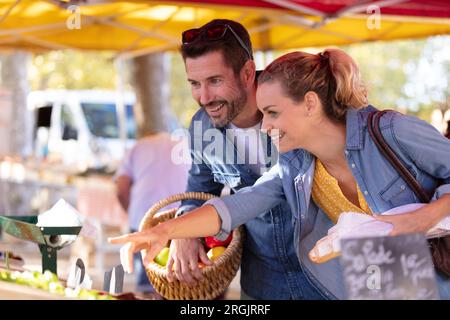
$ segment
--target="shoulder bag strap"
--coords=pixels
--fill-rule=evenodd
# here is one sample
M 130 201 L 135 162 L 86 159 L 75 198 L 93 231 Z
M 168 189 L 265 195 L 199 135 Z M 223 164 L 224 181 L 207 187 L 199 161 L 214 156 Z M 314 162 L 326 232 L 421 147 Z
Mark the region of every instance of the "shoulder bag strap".
M 381 132 L 379 124 L 381 116 L 388 111 L 386 110 L 384 111 L 377 111 L 369 113 L 367 125 L 369 133 L 374 142 L 379 150 L 384 156 L 391 164 L 402 177 L 409 186 L 414 192 L 418 198 L 421 202 L 426 203 L 430 202 L 430 198 L 426 191 L 422 187 L 415 178 L 403 164 L 397 155 L 386 142 Z

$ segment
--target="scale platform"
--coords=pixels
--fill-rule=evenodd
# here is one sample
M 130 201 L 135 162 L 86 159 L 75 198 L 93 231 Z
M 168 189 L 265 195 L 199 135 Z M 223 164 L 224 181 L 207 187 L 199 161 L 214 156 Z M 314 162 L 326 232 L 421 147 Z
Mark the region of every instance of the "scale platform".
M 56 274 L 57 274 L 57 251 L 70 244 L 75 240 L 81 229 L 81 226 L 63 227 L 45 227 L 37 226 L 37 216 L 0 216 L 0 227 L 2 227 L 3 231 L 13 236 L 23 240 L 33 242 L 37 244 L 40 250 L 42 257 L 42 272 L 48 270 Z M 66 235 L 72 235 L 69 240 L 64 239 Z

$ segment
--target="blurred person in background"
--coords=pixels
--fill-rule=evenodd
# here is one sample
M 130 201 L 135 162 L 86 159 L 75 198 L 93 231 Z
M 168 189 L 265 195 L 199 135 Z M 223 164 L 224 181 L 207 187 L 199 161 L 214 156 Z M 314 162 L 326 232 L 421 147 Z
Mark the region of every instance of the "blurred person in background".
M 187 182 L 187 177 L 190 164 L 184 162 L 181 164 L 172 157 L 172 150 L 180 142 L 173 140 L 169 134 L 165 132 L 154 132 L 138 140 L 131 150 L 126 154 L 114 178 L 117 189 L 117 197 L 122 207 L 128 214 L 129 227 L 131 232 L 138 231 L 140 223 L 145 214 L 150 207 L 160 200 L 175 194 L 184 192 Z M 155 291 L 150 283 L 146 274 L 139 252 L 134 255 L 134 268 L 136 272 L 137 279 L 137 286 L 136 291 L 146 293 L 151 293 Z M 166 207 L 166 209 L 174 208 L 178 205 L 174 203 Z

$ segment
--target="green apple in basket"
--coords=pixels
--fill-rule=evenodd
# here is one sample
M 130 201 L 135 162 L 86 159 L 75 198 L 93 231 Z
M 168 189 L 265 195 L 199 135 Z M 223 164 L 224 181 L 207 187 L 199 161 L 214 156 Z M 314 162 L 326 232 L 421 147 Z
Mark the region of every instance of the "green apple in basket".
M 155 262 L 161 266 L 166 266 L 169 256 L 169 251 L 170 251 L 169 247 L 166 247 L 162 249 L 154 259 L 154 263 Z

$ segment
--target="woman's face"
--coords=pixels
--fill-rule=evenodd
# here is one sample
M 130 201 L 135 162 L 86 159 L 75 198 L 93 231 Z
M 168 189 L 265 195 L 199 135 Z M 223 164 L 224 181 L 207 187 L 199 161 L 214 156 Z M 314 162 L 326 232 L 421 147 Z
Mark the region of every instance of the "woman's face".
M 305 106 L 305 102 L 297 103 L 283 93 L 282 88 L 278 80 L 271 82 L 266 82 L 258 86 L 256 96 L 258 108 L 263 114 L 262 130 L 267 131 L 271 137 L 273 142 L 281 154 L 298 148 L 304 148 L 305 144 L 310 136 L 311 121 L 308 116 L 308 112 Z

